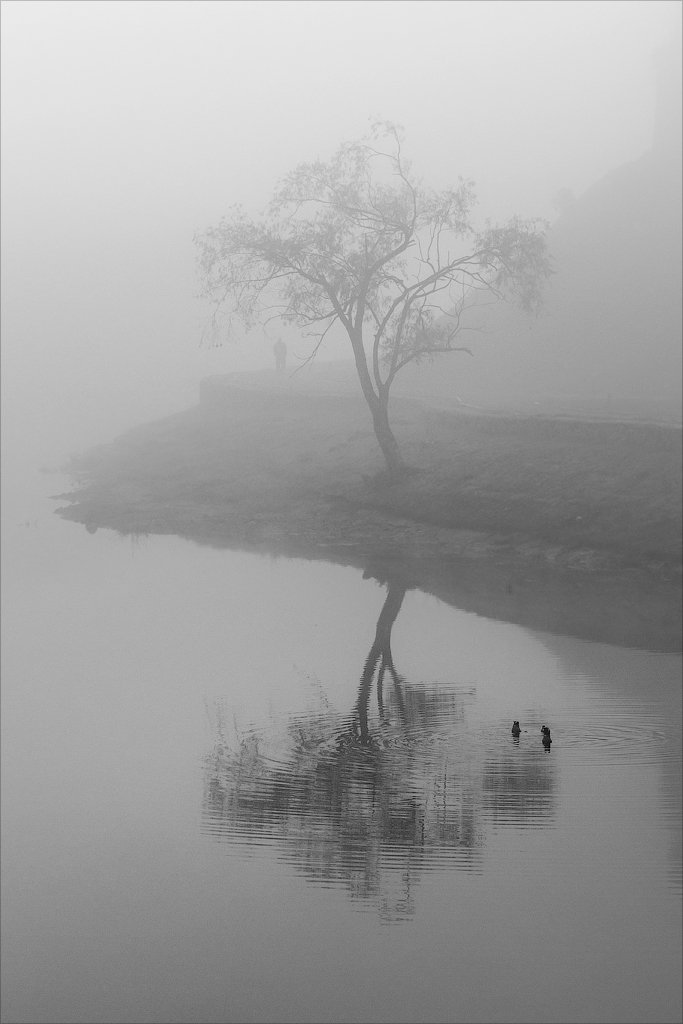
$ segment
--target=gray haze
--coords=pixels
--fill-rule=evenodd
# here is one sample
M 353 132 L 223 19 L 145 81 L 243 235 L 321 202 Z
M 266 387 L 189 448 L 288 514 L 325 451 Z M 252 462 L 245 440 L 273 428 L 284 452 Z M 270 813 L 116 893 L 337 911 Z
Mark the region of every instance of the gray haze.
M 271 366 L 271 339 L 260 333 L 211 351 L 200 345 L 206 310 L 198 300 L 193 236 L 218 220 L 230 204 L 238 201 L 257 211 L 267 202 L 276 179 L 300 161 L 329 156 L 341 140 L 362 135 L 374 115 L 402 123 L 416 171 L 438 188 L 464 175 L 477 181 L 481 217 L 536 216 L 556 218 L 555 197 L 563 187 L 580 196 L 598 180 L 651 148 L 655 129 L 656 53 L 680 37 L 681 5 L 677 2 L 346 2 L 115 2 L 6 0 L 2 4 L 2 269 L 4 450 L 30 440 L 30 456 L 49 463 L 134 425 L 194 403 L 199 379 L 206 374 Z M 322 358 L 345 356 L 332 346 Z

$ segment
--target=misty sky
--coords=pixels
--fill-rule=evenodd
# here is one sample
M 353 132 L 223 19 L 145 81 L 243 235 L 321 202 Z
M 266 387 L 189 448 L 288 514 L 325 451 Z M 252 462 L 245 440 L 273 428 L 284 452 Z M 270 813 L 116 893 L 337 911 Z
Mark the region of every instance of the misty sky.
M 341 140 L 363 135 L 372 116 L 397 121 L 406 127 L 406 149 L 418 173 L 437 188 L 464 176 L 476 180 L 482 217 L 554 216 L 553 197 L 565 186 L 579 194 L 614 167 L 643 155 L 653 140 L 656 48 L 681 37 L 681 5 L 677 0 L 484 2 L 411 0 L 278 2 L 101 0 L 3 0 L 2 5 L 2 89 L 3 403 L 11 433 L 32 408 L 52 458 L 111 436 L 111 432 L 193 404 L 203 374 L 271 365 L 270 341 L 260 337 L 212 352 L 199 348 L 205 310 L 198 301 L 193 236 L 218 220 L 238 200 L 256 211 L 266 203 L 277 179 L 299 162 L 330 155 Z

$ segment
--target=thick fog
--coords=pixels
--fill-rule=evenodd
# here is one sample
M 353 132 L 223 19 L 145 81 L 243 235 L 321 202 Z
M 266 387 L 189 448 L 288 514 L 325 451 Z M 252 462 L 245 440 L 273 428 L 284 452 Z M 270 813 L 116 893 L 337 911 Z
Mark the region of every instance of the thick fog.
M 364 134 L 372 116 L 404 125 L 407 151 L 418 173 L 438 188 L 465 176 L 477 182 L 480 217 L 557 216 L 554 199 L 562 188 L 579 196 L 614 168 L 640 157 L 654 142 L 657 53 L 668 44 L 679 46 L 681 13 L 679 2 L 439 2 L 266 2 L 138 1 L 134 3 L 6 0 L 2 5 L 2 363 L 4 449 L 50 464 L 139 423 L 185 408 L 197 399 L 199 378 L 208 374 L 271 366 L 273 336 L 258 332 L 211 350 L 201 344 L 208 309 L 199 302 L 193 236 L 211 226 L 236 201 L 256 211 L 265 205 L 278 178 L 301 161 L 328 157 L 341 141 Z M 332 344 L 319 358 L 338 358 L 347 354 Z M 292 344 L 292 360 L 306 351 Z

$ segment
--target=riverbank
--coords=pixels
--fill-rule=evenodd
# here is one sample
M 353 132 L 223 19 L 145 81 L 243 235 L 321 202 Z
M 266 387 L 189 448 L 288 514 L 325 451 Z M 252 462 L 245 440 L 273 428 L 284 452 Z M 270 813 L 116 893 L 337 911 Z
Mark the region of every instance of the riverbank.
M 234 386 L 188 410 L 136 429 L 80 458 L 70 467 L 75 489 L 58 513 L 93 530 L 104 526 L 127 534 L 170 533 L 217 546 L 242 547 L 278 555 L 321 558 L 357 566 L 382 580 L 399 573 L 408 583 L 479 612 L 552 630 L 565 623 L 568 599 L 580 621 L 573 631 L 619 642 L 637 642 L 640 628 L 667 636 L 666 650 L 680 633 L 681 529 L 681 431 L 642 425 L 456 415 L 404 400 L 394 406 L 394 430 L 412 472 L 399 482 L 387 481 L 362 398 Z M 596 625 L 591 593 L 611 607 L 611 624 Z

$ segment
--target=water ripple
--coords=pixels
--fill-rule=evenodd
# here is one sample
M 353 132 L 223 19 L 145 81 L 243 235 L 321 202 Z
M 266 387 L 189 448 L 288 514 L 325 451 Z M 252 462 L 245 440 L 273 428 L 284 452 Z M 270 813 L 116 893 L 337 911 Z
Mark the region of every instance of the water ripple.
M 243 729 L 228 742 L 224 722 L 218 730 L 218 739 L 205 763 L 203 832 L 240 855 L 253 856 L 266 849 L 317 885 L 344 889 L 358 907 L 371 903 L 389 920 L 411 915 L 411 887 L 422 873 L 448 868 L 471 873 L 483 872 L 484 853 L 493 836 L 512 831 L 529 836 L 541 831 L 556 832 L 560 819 L 559 794 L 568 784 L 585 788 L 585 775 L 570 774 L 576 769 L 638 768 L 621 796 L 632 802 L 652 787 L 645 770 L 653 769 L 663 790 L 660 801 L 673 832 L 680 824 L 680 807 L 670 796 L 680 775 L 681 753 L 661 706 L 596 688 L 566 688 L 560 700 L 516 709 L 523 728 L 519 738 L 511 736 L 511 718 L 491 714 L 493 706 L 479 700 L 472 686 L 412 684 L 402 680 L 375 702 L 358 703 L 352 714 L 335 713 L 323 700 L 293 715 L 285 712 Z M 542 744 L 541 727 L 550 724 L 553 741 L 549 750 Z M 675 890 L 680 880 L 667 882 Z

